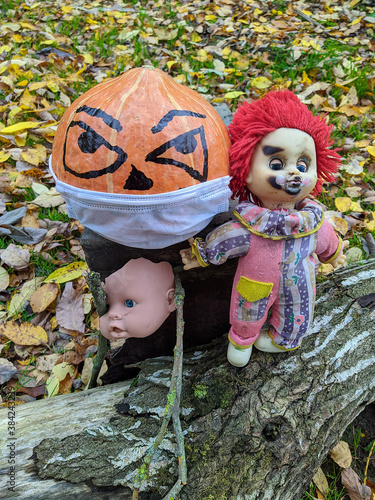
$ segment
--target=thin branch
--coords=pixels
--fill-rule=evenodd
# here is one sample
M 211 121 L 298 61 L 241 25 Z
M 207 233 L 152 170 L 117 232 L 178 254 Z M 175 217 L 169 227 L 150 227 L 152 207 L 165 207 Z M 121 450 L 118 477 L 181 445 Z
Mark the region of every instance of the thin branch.
M 86 278 L 91 292 L 93 296 L 93 300 L 96 311 L 97 310 L 99 317 L 103 316 L 107 311 L 106 295 L 103 289 L 100 274 L 96 272 L 89 272 Z M 92 373 L 86 389 L 90 389 L 96 386 L 96 381 L 104 361 L 105 356 L 109 349 L 109 342 L 99 331 L 98 342 L 98 350 L 94 361 Z
M 174 429 L 176 434 L 179 463 L 179 477 L 176 483 L 170 491 L 164 498 L 164 500 L 175 498 L 175 496 L 186 482 L 187 475 L 184 442 L 179 415 L 180 407 L 180 400 L 182 384 L 183 346 L 184 321 L 183 318 L 183 306 L 185 293 L 178 275 L 175 280 L 175 300 L 177 312 L 177 334 L 176 345 L 174 351 L 174 361 L 169 392 L 167 398 L 167 403 L 165 412 L 162 420 L 162 424 L 158 434 L 153 443 L 147 451 L 144 458 L 142 466 L 138 470 L 134 482 L 133 500 L 137 500 L 142 482 L 147 478 L 150 465 L 155 452 L 162 440 L 171 418 L 173 416 Z
M 366 485 L 367 478 L 367 474 L 370 461 L 372 455 L 374 450 L 375 444 L 375 439 L 374 442 L 373 442 L 367 458 L 365 470 L 364 477 L 364 485 Z

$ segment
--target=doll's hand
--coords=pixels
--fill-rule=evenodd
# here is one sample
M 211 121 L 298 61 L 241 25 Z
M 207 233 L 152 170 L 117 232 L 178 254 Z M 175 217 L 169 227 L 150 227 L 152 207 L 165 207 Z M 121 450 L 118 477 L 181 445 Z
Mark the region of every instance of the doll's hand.
M 346 265 L 347 259 L 345 254 L 341 253 L 338 258 L 331 262 L 331 265 L 336 269 L 345 265 Z M 342 246 L 342 250 L 344 250 L 348 245 L 349 247 L 349 243 L 348 241 L 344 241 Z
M 180 252 L 181 258 L 184 265 L 184 270 L 188 270 L 194 268 L 200 267 L 200 265 L 198 261 L 194 255 L 193 255 L 191 247 L 186 249 L 180 250 Z M 187 241 L 192 245 L 194 241 L 194 238 L 191 238 Z

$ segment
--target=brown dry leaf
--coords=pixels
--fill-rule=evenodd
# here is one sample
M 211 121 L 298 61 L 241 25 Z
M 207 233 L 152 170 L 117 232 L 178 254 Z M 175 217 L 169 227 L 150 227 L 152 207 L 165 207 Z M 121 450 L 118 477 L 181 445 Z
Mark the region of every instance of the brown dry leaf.
M 57 298 L 59 291 L 59 285 L 52 283 L 46 283 L 33 293 L 30 300 L 30 305 L 34 313 L 38 313 L 44 311 L 47 307 L 51 305 L 53 301 Z
M 1 258 L 3 262 L 11 267 L 16 270 L 24 269 L 29 266 L 30 257 L 30 253 L 28 249 L 24 249 L 20 248 L 12 243 L 1 253 Z
M 341 467 L 345 469 L 349 467 L 350 467 L 352 461 L 352 457 L 348 443 L 347 443 L 343 441 L 339 441 L 339 443 L 330 451 L 330 455 L 333 460 Z
M 72 282 L 67 282 L 64 291 L 56 308 L 56 318 L 59 325 L 68 330 L 84 333 L 85 330 L 84 317 L 83 298 L 82 291 L 74 288 Z
M 371 500 L 371 489 L 367 486 L 362 483 L 358 475 L 350 468 L 345 468 L 341 473 L 341 480 L 343 485 L 347 490 L 350 500 Z
M 83 355 L 78 354 L 76 351 L 70 350 L 71 351 L 66 351 L 62 357 L 63 361 L 73 365 L 77 365 L 83 361 Z
M 321 493 L 319 489 L 318 490 L 317 488 L 316 493 L 318 500 L 326 500 L 326 497 Z
M 38 357 L 36 363 L 36 368 L 42 372 L 51 372 L 54 367 L 59 359 L 61 358 L 61 355 L 57 353 L 53 353 L 53 354 L 41 356 Z
M 313 478 L 313 481 L 322 494 L 322 498 L 324 498 L 328 495 L 329 491 L 329 485 L 326 477 L 324 473 L 321 468 L 319 468 Z
M 73 380 L 72 376 L 68 373 L 64 379 L 60 381 L 59 388 L 59 392 L 62 394 L 67 394 L 71 392 L 72 384 Z
M 21 323 L 19 326 L 16 322 L 10 321 L 0 325 L 0 334 L 3 335 L 16 344 L 24 346 L 35 346 L 45 344 L 47 344 L 48 340 L 48 336 L 44 329 L 38 326 L 35 326 L 29 323 Z

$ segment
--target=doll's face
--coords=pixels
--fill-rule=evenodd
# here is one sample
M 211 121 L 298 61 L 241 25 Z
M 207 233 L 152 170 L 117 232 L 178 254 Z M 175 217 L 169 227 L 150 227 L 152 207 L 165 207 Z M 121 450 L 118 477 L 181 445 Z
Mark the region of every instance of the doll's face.
M 315 187 L 317 180 L 317 169 L 315 144 L 313 138 L 306 133 L 298 129 L 280 128 L 267 135 L 257 144 L 251 160 L 246 184 L 250 191 L 260 199 L 264 207 L 272 209 L 279 208 L 294 208 L 295 204 L 306 197 Z
M 174 280 L 172 268 L 167 262 L 155 264 L 145 259 L 136 259 L 128 262 L 123 268 L 109 276 L 106 280 L 104 288 L 107 295 L 108 312 L 100 318 L 100 329 L 103 336 L 111 340 L 122 339 L 133 337 L 143 338 L 149 336 L 159 328 L 171 312 L 175 309 L 173 284 Z

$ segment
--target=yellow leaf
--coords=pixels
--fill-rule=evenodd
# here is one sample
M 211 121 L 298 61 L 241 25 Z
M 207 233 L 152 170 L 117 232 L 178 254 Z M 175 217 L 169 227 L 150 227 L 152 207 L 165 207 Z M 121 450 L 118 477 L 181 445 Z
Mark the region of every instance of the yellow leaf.
M 8 287 L 10 280 L 9 274 L 8 273 L 5 268 L 1 267 L 0 268 L 0 291 L 4 291 Z
M 261 89 L 265 89 L 271 86 L 272 84 L 272 83 L 268 78 L 264 77 L 259 77 L 252 80 L 252 85 L 256 88 Z
M 368 221 L 370 220 L 366 219 L 363 221 L 363 225 L 367 230 L 372 232 L 375 228 L 375 220 Z
M 0 150 L 0 163 L 7 161 L 10 156 L 10 153 L 8 151 Z
M 313 481 L 322 493 L 327 496 L 329 492 L 329 488 L 328 481 L 324 473 L 320 467 L 313 478 Z
M 362 212 L 363 210 L 359 203 L 357 202 L 352 201 L 350 208 L 351 211 L 358 212 Z
M 334 215 L 331 220 L 336 231 L 340 232 L 341 235 L 345 236 L 349 228 L 348 223 L 347 221 L 340 217 L 335 217 Z
M 191 36 L 191 41 L 195 43 L 199 43 L 202 39 L 198 33 L 194 32 L 193 32 Z
M 168 61 L 167 64 L 168 69 L 172 69 L 170 68 L 176 64 L 178 64 L 178 61 L 174 60 L 170 61 Z
M 351 0 L 350 5 L 349 3 L 349 8 L 352 8 L 360 2 L 362 0 Z
M 41 122 L 31 121 L 27 122 L 20 122 L 14 125 L 12 125 L 8 127 L 3 128 L 0 130 L 0 134 L 5 134 L 5 135 L 9 134 L 12 135 L 24 130 L 38 127 L 39 126 Z
M 23 111 L 23 109 L 21 107 L 17 106 L 11 110 L 8 115 L 8 119 L 10 119 L 12 118 Z
M 13 38 L 13 40 L 17 43 L 22 43 L 24 39 L 23 38 L 22 36 L 18 34 L 14 34 L 12 38 Z
M 366 147 L 367 152 L 373 157 L 375 157 L 375 146 L 370 146 Z
M 29 89 L 30 91 L 34 91 L 44 87 L 47 86 L 47 82 L 43 81 L 39 82 L 35 82 L 31 84 L 30 83 Z
M 233 99 L 245 94 L 244 92 L 238 91 L 233 91 L 225 94 L 225 98 L 228 99 Z
M 92 56 L 89 54 L 83 54 L 84 59 L 85 63 L 92 65 L 94 61 Z
M 335 199 L 335 204 L 337 209 L 341 212 L 345 212 L 350 210 L 351 209 L 352 201 L 349 197 L 339 197 Z
M 17 86 L 21 86 L 22 87 L 27 85 L 28 84 L 28 80 L 23 80 L 19 82 L 18 81 Z
M 302 78 L 302 83 L 307 83 L 309 86 L 312 82 L 305 71 L 303 71 Z
M 63 12 L 63 13 L 67 13 L 71 12 L 72 8 L 72 6 L 62 6 L 61 8 Z
M 40 43 L 44 45 L 51 45 L 55 43 L 55 40 L 48 39 L 48 40 L 41 41 Z
M 2 45 L 4 46 L 0 47 L 0 54 L 2 54 L 4 52 L 8 52 L 13 48 L 9 45 Z
M 58 364 L 53 367 L 52 372 L 50 376 L 46 382 L 46 386 L 49 398 L 58 394 L 60 386 L 60 382 L 64 380 L 67 375 L 73 376 L 75 369 L 73 365 L 64 362 L 59 364 Z
M 51 81 L 47 83 L 47 87 L 53 92 L 59 92 L 60 90 L 59 86 L 55 83 L 55 82 Z
M 65 283 L 69 281 L 73 281 L 73 280 L 82 276 L 82 273 L 88 270 L 87 262 L 74 262 L 66 266 L 55 271 L 47 277 L 44 281 L 46 283 L 50 282 L 51 283 Z
M 43 311 L 56 299 L 59 292 L 59 286 L 53 283 L 46 283 L 33 293 L 30 300 L 30 305 L 34 313 L 38 313 Z
M 46 148 L 42 145 L 37 144 L 39 145 L 36 145 L 32 148 L 21 152 L 21 155 L 24 160 L 33 165 L 37 166 L 41 163 L 45 161 L 47 153 L 46 152 Z
M 211 57 L 204 49 L 200 49 L 197 53 L 196 59 L 200 62 L 205 62 L 212 58 Z
M 8 317 L 11 317 L 19 314 L 25 305 L 27 301 L 29 301 L 32 295 L 38 288 L 43 280 L 43 277 L 38 277 L 24 283 L 19 293 L 14 294 L 9 304 Z
M 30 323 L 23 323 L 19 324 L 12 321 L 10 321 L 0 325 L 0 333 L 16 344 L 19 345 L 24 345 L 26 346 L 48 344 L 48 336 L 44 329 L 39 326 L 35 326 Z
M 206 15 L 205 18 L 205 20 L 210 21 L 215 21 L 217 20 L 217 16 L 213 15 Z
M 183 84 L 187 82 L 186 76 L 182 74 L 180 74 L 173 78 L 177 83 Z

